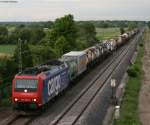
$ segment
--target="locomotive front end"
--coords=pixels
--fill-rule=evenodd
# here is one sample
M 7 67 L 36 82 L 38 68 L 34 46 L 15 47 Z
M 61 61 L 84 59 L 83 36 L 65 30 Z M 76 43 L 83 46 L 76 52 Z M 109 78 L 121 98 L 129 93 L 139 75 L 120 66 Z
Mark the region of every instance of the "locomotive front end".
M 16 109 L 20 108 L 18 109 L 35 109 L 41 106 L 42 104 L 41 105 L 40 93 L 39 88 L 40 90 L 39 82 L 40 84 L 40 80 L 35 78 L 31 78 L 19 76 L 17 78 L 17 75 L 13 81 L 12 94 L 12 99 L 13 105 Z

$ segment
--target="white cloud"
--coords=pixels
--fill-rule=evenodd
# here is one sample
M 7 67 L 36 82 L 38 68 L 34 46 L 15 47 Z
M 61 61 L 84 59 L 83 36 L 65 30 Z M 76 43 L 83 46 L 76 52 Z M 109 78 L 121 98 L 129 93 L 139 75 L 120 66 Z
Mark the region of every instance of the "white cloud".
M 35 21 L 52 20 L 56 19 L 56 18 L 64 15 L 70 13 L 74 15 L 75 19 L 82 20 L 107 19 L 111 19 L 111 20 L 116 19 L 120 19 L 141 20 L 150 20 L 149 14 L 150 10 L 149 5 L 150 5 L 150 1 L 148 0 L 97 0 L 18 0 L 18 3 L 0 3 L 0 21 Z

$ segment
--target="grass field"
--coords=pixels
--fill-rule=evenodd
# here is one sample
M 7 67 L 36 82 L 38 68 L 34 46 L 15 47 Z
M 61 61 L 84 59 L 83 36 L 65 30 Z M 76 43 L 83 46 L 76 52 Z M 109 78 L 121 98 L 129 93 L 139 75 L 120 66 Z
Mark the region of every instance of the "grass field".
M 96 35 L 99 40 L 103 40 L 112 38 L 119 35 L 120 33 L 120 29 L 118 28 L 96 28 L 97 35 Z
M 0 45 L 0 53 L 3 54 L 13 55 L 14 51 L 15 51 L 15 47 L 17 46 L 14 45 Z

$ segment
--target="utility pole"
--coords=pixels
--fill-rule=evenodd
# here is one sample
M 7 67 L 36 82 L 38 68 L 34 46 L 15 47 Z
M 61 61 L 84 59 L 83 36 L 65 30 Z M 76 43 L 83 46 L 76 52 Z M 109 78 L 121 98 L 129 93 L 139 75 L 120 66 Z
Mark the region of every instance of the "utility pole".
M 19 37 L 18 41 L 19 53 L 18 52 L 19 65 L 19 71 L 21 74 L 22 70 L 22 66 L 23 68 L 22 63 L 22 41 Z
M 112 98 L 111 96 L 112 100 L 112 103 L 115 103 L 116 99 L 115 101 L 115 91 L 116 83 L 116 79 L 111 79 L 111 82 L 110 82 L 112 90 Z

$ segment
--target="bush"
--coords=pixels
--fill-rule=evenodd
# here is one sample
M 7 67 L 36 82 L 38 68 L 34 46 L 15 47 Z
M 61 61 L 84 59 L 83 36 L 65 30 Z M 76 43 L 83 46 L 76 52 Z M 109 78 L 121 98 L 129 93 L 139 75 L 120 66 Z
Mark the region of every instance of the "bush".
M 2 100 L 1 98 L 0 105 L 3 106 L 10 106 L 11 104 L 11 99 L 9 98 L 3 98 Z
M 143 47 L 144 46 L 143 43 L 138 44 L 141 46 L 139 47 Z
M 128 75 L 131 77 L 137 77 L 138 73 L 138 72 L 135 67 L 131 66 L 133 67 L 130 67 L 127 71 Z
M 138 74 L 140 72 L 140 68 L 139 64 L 134 64 L 133 67 L 135 71 L 137 71 Z

